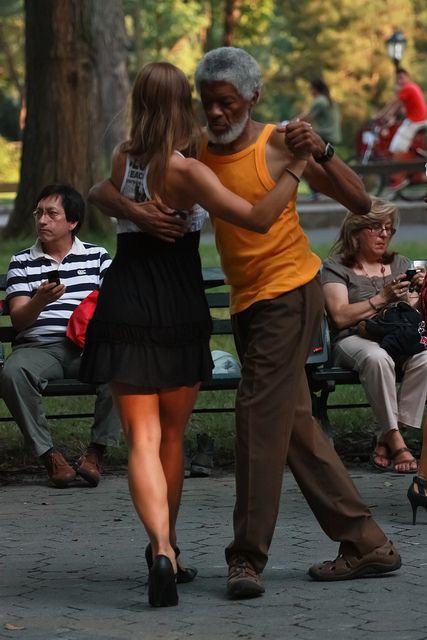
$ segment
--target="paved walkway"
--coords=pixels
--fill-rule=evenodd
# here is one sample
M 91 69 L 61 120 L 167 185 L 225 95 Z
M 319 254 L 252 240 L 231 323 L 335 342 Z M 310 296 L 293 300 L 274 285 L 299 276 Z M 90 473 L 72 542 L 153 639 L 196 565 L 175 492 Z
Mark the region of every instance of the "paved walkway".
M 42 477 L 30 478 L 23 483 L 3 486 L 0 490 L 0 638 L 27 640 L 227 640 L 232 639 L 323 640 L 333 637 L 339 640 L 427 640 L 425 605 L 427 562 L 427 511 L 419 509 L 417 527 L 412 527 L 410 506 L 405 496 L 410 477 L 375 473 L 365 468 L 353 468 L 351 472 L 359 490 L 372 508 L 378 521 L 400 550 L 404 563 L 400 571 L 385 577 L 326 584 L 312 582 L 306 572 L 312 562 L 335 557 L 337 546 L 324 535 L 307 506 L 289 471 L 285 478 L 286 490 L 265 576 L 267 594 L 255 600 L 230 603 L 224 595 L 226 569 L 223 553 L 224 544 L 230 540 L 233 497 L 233 477 L 221 474 L 208 479 L 186 479 L 179 526 L 181 550 L 188 560 L 199 568 L 199 576 L 193 583 L 179 586 L 180 603 L 178 607 L 152 610 L 147 604 L 147 573 L 144 561 L 146 537 L 130 504 L 125 476 L 106 475 L 97 489 L 90 489 L 78 484 L 66 490 L 50 489 Z

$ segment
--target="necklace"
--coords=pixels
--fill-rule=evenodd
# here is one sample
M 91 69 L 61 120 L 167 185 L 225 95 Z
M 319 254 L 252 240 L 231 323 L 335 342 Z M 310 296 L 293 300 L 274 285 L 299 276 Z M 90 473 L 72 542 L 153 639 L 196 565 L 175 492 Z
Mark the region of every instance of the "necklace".
M 380 290 L 377 279 L 381 276 L 375 275 L 370 275 L 366 270 L 362 263 L 358 263 L 357 266 L 360 271 L 362 271 L 362 274 L 369 279 L 372 285 L 375 290 L 376 294 L 380 293 Z M 383 289 L 385 286 L 385 267 L 382 263 L 380 268 L 382 279 Z

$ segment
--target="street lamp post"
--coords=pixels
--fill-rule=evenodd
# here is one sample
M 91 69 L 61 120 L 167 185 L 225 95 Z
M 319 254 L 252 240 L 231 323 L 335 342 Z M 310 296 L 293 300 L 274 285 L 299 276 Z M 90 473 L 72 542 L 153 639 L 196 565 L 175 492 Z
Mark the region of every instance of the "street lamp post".
M 389 56 L 393 62 L 397 71 L 400 64 L 402 58 L 407 45 L 407 41 L 405 37 L 401 31 L 396 28 L 393 33 L 386 41 L 387 51 Z

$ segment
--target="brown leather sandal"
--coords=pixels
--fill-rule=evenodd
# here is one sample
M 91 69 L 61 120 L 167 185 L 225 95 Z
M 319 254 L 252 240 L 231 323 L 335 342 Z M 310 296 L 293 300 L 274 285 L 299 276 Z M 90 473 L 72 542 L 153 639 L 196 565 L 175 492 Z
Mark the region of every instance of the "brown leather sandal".
M 389 447 L 387 443 L 382 441 L 378 441 L 374 450 L 370 457 L 370 463 L 379 471 L 384 472 L 388 470 L 392 462 L 391 457 L 390 451 Z M 382 465 L 375 461 L 375 458 L 383 458 L 389 462 L 386 466 Z M 386 450 L 386 454 L 382 454 L 378 451 L 378 447 L 381 447 Z
M 367 576 L 383 574 L 394 571 L 400 568 L 401 564 L 401 559 L 399 554 L 394 547 L 392 542 L 389 540 L 381 546 L 362 556 L 358 556 L 353 553 L 341 553 L 334 561 L 326 561 L 320 564 L 314 565 L 309 569 L 308 573 L 314 580 L 321 581 L 335 581 L 359 578 Z
M 418 468 L 418 464 L 416 460 L 413 456 L 410 451 L 407 447 L 402 447 L 393 452 L 390 453 L 391 460 L 393 461 L 393 472 L 401 474 L 411 474 L 416 473 Z M 396 461 L 396 457 L 406 452 L 407 452 L 412 456 L 408 460 Z M 407 464 L 411 465 L 415 462 L 415 466 L 407 470 L 400 470 L 396 468 L 396 465 L 400 465 Z

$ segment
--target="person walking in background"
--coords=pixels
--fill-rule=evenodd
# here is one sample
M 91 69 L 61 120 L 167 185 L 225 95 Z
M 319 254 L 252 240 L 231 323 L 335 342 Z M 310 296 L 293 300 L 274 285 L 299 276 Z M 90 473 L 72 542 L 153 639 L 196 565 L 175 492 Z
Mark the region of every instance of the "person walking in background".
M 331 256 L 323 263 L 322 280 L 328 314 L 332 323 L 333 363 L 338 366 L 348 367 L 358 372 L 360 380 L 377 421 L 376 442 L 371 459 L 372 464 L 380 471 L 392 470 L 398 473 L 412 473 L 417 470 L 416 460 L 407 448 L 399 427 L 421 428 L 427 393 L 427 351 L 419 344 L 421 351 L 403 358 L 399 364 L 404 374 L 398 392 L 396 385 L 399 367 L 390 354 L 377 342 L 359 335 L 358 326 L 360 322 L 372 317 L 382 310 L 388 303 L 404 301 L 417 308 L 419 297 L 416 289 L 424 279 L 425 268 L 418 268 L 415 276 L 408 278 L 405 273 L 411 265 L 410 260 L 389 250 L 389 245 L 398 225 L 398 211 L 392 203 L 373 198 L 369 214 L 359 215 L 348 212 L 342 224 L 338 238 L 331 252 Z
M 315 131 L 319 134 L 326 144 L 338 144 L 342 142 L 341 121 L 341 117 L 339 104 L 332 100 L 329 88 L 325 81 L 320 78 L 315 78 L 310 81 L 310 90 L 313 100 L 309 110 L 299 115 L 299 119 L 304 120 L 311 123 Z M 311 188 L 311 199 L 316 200 L 318 196 L 317 192 Z
M 257 122 L 250 117 L 252 109 L 259 99 L 262 82 L 261 72 L 255 59 L 242 49 L 224 47 L 208 52 L 196 69 L 196 83 L 207 119 L 207 130 L 200 156 L 201 161 L 211 168 L 228 188 L 253 202 L 262 202 L 286 172 L 293 181 L 292 196 L 283 202 L 282 213 L 266 234 L 258 235 L 212 216 L 217 246 L 226 277 L 231 286 L 231 311 L 234 336 L 242 367 L 242 377 L 236 400 L 236 500 L 234 515 L 234 541 L 225 549 L 228 566 L 227 594 L 231 599 L 260 596 L 265 591 L 262 578 L 276 522 L 285 464 L 289 464 L 304 495 L 322 527 L 331 538 L 341 542 L 337 559 L 310 567 L 309 574 L 315 580 L 342 580 L 396 570 L 402 565 L 398 552 L 373 519 L 370 511 L 359 495 L 342 463 L 312 415 L 310 394 L 304 367 L 313 336 L 318 329 L 323 313 L 323 295 L 319 277 L 320 259 L 313 254 L 298 220 L 296 199 L 299 180 L 304 177 L 319 190 L 362 213 L 369 212 L 371 202 L 358 177 L 333 152 L 307 122 L 291 122 L 285 127 Z M 136 218 L 140 227 L 173 245 L 182 235 L 182 222 L 169 213 L 154 208 L 152 203 L 128 206 L 111 181 L 103 181 L 91 194 L 92 201 L 111 215 Z M 295 158 L 302 150 L 305 160 L 295 165 Z
M 308 111 L 297 116 L 301 119 L 311 123 L 316 132 L 321 136 L 325 143 L 338 144 L 342 142 L 341 123 L 341 117 L 339 105 L 332 99 L 329 88 L 325 81 L 320 78 L 315 78 L 310 81 L 310 90 L 313 100 L 311 105 Z
M 104 385 L 98 389 L 94 420 L 91 430 L 91 441 L 84 455 L 80 457 L 75 468 L 68 463 L 61 452 L 54 447 L 42 403 L 41 391 L 51 379 L 67 377 L 77 378 L 82 350 L 66 338 L 67 323 L 73 311 L 90 292 L 99 288 L 111 260 L 107 252 L 103 247 L 80 241 L 76 235 L 84 220 L 85 204 L 82 197 L 73 187 L 63 184 L 53 184 L 45 187 L 38 196 L 34 216 L 38 240 L 33 246 L 18 253 L 11 258 L 7 277 L 6 298 L 12 324 L 17 332 L 11 352 L 0 375 L 0 393 L 26 440 L 30 444 L 45 466 L 51 481 L 56 487 L 65 488 L 79 475 L 92 486 L 97 486 L 101 476 L 101 464 L 106 446 L 118 442 L 120 425 L 108 387 Z M 49 277 L 55 270 L 54 279 Z
M 241 225 L 256 237 L 269 229 L 293 195 L 298 175 L 305 165 L 309 152 L 305 137 L 309 125 L 300 122 L 294 134 L 300 146 L 289 158 L 289 166 L 278 179 L 276 188 L 265 194 L 265 198 L 253 205 L 225 187 L 208 167 L 180 153 L 197 143 L 199 129 L 193 112 L 190 86 L 184 74 L 174 65 L 159 62 L 144 65 L 133 85 L 130 138 L 114 151 L 110 183 L 121 191 L 116 255 L 103 283 L 94 317 L 88 327 L 80 374 L 82 380 L 110 384 L 128 443 L 129 488 L 134 505 L 151 541 L 145 552 L 149 571 L 149 602 L 151 606 L 173 606 L 179 602 L 175 583 L 193 580 L 197 570 L 184 568 L 179 561 L 179 550 L 176 545 L 176 526 L 184 475 L 183 437 L 201 382 L 210 377 L 213 364 L 209 346 L 211 319 L 204 291 L 201 266 L 198 250 L 200 230 L 208 211 L 226 222 Z M 178 211 L 184 228 L 180 237 L 172 244 L 143 233 L 138 225 L 140 204 L 152 197 Z M 107 196 L 106 213 L 111 212 L 111 204 Z

